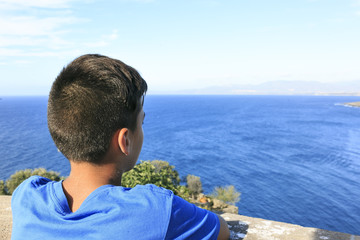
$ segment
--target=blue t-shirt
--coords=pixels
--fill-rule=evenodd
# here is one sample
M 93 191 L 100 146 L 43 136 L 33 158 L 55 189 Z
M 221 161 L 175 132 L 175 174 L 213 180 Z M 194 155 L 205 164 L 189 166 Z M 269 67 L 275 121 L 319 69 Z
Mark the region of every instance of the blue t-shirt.
M 62 182 L 55 182 L 43 177 L 33 176 L 22 183 L 14 192 L 12 198 L 13 227 L 12 234 L 12 239 L 73 239 L 183 239 L 217 239 L 220 227 L 220 223 L 217 215 L 209 211 L 199 208 L 175 195 L 169 190 L 152 185 L 140 185 L 133 188 L 127 188 L 110 185 L 101 186 L 88 196 L 76 212 L 71 212 L 62 187 Z

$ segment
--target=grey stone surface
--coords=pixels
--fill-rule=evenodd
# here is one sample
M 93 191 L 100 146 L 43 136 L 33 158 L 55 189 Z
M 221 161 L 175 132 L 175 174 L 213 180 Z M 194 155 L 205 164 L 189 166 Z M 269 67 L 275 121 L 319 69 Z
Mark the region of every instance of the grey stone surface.
M 225 213 L 221 215 L 228 223 L 231 234 L 231 239 L 234 240 L 304 240 L 360 240 L 360 236 L 357 236 L 343 233 L 335 232 L 313 228 L 308 228 L 297 225 L 255 218 L 244 216 L 236 214 Z

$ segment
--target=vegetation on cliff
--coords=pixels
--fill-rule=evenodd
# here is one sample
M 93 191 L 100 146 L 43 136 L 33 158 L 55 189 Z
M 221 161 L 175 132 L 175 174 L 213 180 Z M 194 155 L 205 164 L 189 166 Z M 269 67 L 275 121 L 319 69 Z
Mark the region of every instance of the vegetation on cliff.
M 175 194 L 187 200 L 189 197 L 189 190 L 186 186 L 180 185 L 180 178 L 178 172 L 168 162 L 164 161 L 156 160 L 151 161 L 142 161 L 131 170 L 125 173 L 122 178 L 122 186 L 127 187 L 134 187 L 137 185 L 153 184 L 170 190 Z
M 222 187 L 215 187 L 214 191 L 211 195 L 213 198 L 221 200 L 228 204 L 229 204 L 233 205 L 239 201 L 240 201 L 240 193 L 236 191 L 235 187 L 232 185 L 228 185 L 230 186 Z
M 177 195 L 190 202 L 194 203 L 202 208 L 221 210 L 228 207 L 228 204 L 234 204 L 240 200 L 240 193 L 235 190 L 234 186 L 220 187 L 216 187 L 213 194 L 209 196 L 202 194 L 202 184 L 199 176 L 189 175 L 186 178 L 186 185 L 182 185 L 180 179 L 179 175 L 174 166 L 170 165 L 168 162 L 159 160 L 154 160 L 152 161 L 142 161 L 131 170 L 123 175 L 122 180 L 122 186 L 132 188 L 139 184 L 152 184 L 171 190 Z M 11 195 L 14 191 L 23 181 L 32 176 L 36 175 L 45 177 L 55 181 L 58 181 L 66 178 L 59 175 L 59 173 L 52 171 L 48 171 L 43 168 L 38 168 L 33 170 L 29 169 L 21 170 L 11 175 L 7 181 L 0 180 L 0 195 Z M 238 211 L 236 209 L 231 211 Z
M 39 176 L 45 177 L 49 179 L 54 181 L 58 181 L 64 178 L 59 175 L 59 173 L 52 171 L 47 171 L 46 169 L 42 168 L 37 168 L 33 170 L 29 169 L 27 169 L 18 171 L 12 175 L 11 175 L 9 179 L 4 182 L 2 179 L 0 182 L 0 194 L 6 195 L 10 195 L 13 193 L 17 186 L 19 186 L 23 181 L 32 176 L 38 175 Z

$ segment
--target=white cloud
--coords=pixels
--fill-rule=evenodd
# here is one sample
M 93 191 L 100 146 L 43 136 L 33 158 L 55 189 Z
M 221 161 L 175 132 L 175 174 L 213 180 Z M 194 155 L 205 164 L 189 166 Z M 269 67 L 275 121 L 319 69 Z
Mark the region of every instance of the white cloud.
M 351 3 L 351 7 L 356 8 L 358 9 L 360 6 L 360 0 L 352 0 Z M 357 11 L 356 14 L 358 13 Z
M 0 9 L 5 10 L 13 10 L 26 7 L 30 7 L 51 8 L 68 8 L 70 7 L 69 3 L 74 0 L 30 0 L 32 1 L 26 0 L 0 0 Z
M 85 43 L 85 46 L 90 47 L 103 47 L 109 45 L 110 43 L 118 38 L 118 30 L 114 29 L 111 34 L 107 35 L 102 35 L 100 40 L 92 42 Z
M 13 62 L 16 64 L 21 64 L 22 65 L 31 63 L 31 61 L 25 60 L 17 60 Z
M 70 8 L 70 3 L 75 0 L 37 0 L 33 1 L 23 0 L 0 0 L 0 56 L 58 56 L 58 51 L 66 52 L 77 43 L 72 43 L 68 36 L 72 31 L 69 26 L 75 23 L 83 23 L 90 20 L 75 17 Z
M 118 37 L 118 30 L 116 29 L 114 30 L 113 31 L 110 35 L 104 36 L 110 40 L 116 40 Z
M 41 31 L 37 32 L 37 36 L 33 33 L 29 35 L 24 34 L 19 36 L 15 34 L 11 35 L 0 35 L 0 56 L 13 57 L 27 57 L 31 56 L 36 57 L 55 56 L 53 57 L 65 56 L 69 54 L 74 54 L 74 49 L 79 52 L 84 48 L 91 48 L 104 47 L 110 44 L 118 38 L 118 30 L 114 30 L 109 34 L 102 35 L 100 38 L 91 42 L 81 42 L 67 41 L 63 35 L 61 31 L 56 31 L 49 27 L 49 33 L 45 34 Z
M 0 18 L 0 35 L 21 36 L 30 36 L 49 35 L 49 33 L 54 33 L 54 31 L 67 24 L 71 24 L 79 20 L 73 17 L 46 17 L 42 18 L 31 16 L 15 16 L 10 18 L 6 17 Z
M 73 23 L 83 21 L 71 16 L 63 17 L 44 17 L 44 18 L 32 16 L 15 16 L 7 18 L 5 17 L 0 17 L 0 49 L 1 47 L 0 56 L 24 56 L 24 49 L 30 52 L 34 51 L 38 52 L 36 54 L 32 53 L 31 56 L 42 55 L 39 51 L 43 52 L 43 55 L 52 55 L 48 52 L 59 49 L 65 49 L 73 45 L 73 43 L 69 42 L 66 37 L 67 31 L 63 30 L 65 26 Z
M 59 51 L 48 51 L 46 50 L 36 51 L 36 49 L 29 51 L 18 49 L 0 48 L 0 56 L 5 57 L 63 57 L 75 55 L 80 53 L 82 51 L 77 50 Z
M 83 44 L 87 47 L 91 47 L 92 48 L 99 47 L 103 47 L 108 45 L 109 44 L 105 41 L 101 40 L 100 41 L 90 42 Z
M 121 1 L 128 2 L 133 2 L 148 3 L 154 2 L 157 0 L 123 0 Z
M 74 29 L 80 25 L 92 21 L 89 19 L 78 18 L 72 8 L 72 4 L 76 2 L 88 3 L 94 0 L 22 0 L 0 0 L 0 57 L 19 57 L 36 56 L 40 57 L 47 56 L 64 56 L 64 54 L 73 53 L 82 49 L 108 46 L 110 43 L 118 38 L 118 30 L 114 30 L 108 34 L 104 34 L 87 42 L 82 39 L 86 32 L 80 33 Z

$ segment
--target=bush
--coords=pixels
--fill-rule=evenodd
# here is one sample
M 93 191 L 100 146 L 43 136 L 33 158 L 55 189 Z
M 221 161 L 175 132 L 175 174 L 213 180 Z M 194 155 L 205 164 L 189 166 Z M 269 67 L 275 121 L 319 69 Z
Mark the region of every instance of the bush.
M 202 193 L 202 184 L 200 180 L 200 177 L 192 175 L 187 175 L 186 179 L 188 190 L 189 188 L 190 193 L 196 195 L 200 193 Z
M 184 186 L 180 186 L 180 180 L 178 172 L 174 170 L 174 166 L 169 165 L 169 163 L 165 161 L 157 160 L 152 161 L 142 161 L 131 170 L 123 175 L 122 180 L 122 186 L 132 188 L 138 185 L 153 184 L 157 186 L 165 188 L 173 191 L 177 195 L 184 198 L 184 199 L 188 199 L 189 195 L 188 189 Z
M 241 193 L 237 192 L 234 186 L 232 185 L 228 185 L 230 186 L 222 187 L 215 187 L 214 191 L 211 196 L 214 198 L 224 201 L 225 203 L 235 205 L 235 203 L 239 202 Z
M 62 179 L 63 178 L 59 176 L 59 173 L 52 171 L 47 171 L 46 169 L 42 168 L 38 168 L 33 170 L 29 169 L 21 170 L 10 176 L 10 177 L 6 182 L 6 184 L 4 188 L 4 192 L 11 195 L 14 191 L 23 181 L 32 176 L 36 175 L 48 178 L 54 181 L 58 181 Z
M 5 186 L 5 184 L 3 180 L 0 180 L 0 195 L 6 195 Z

